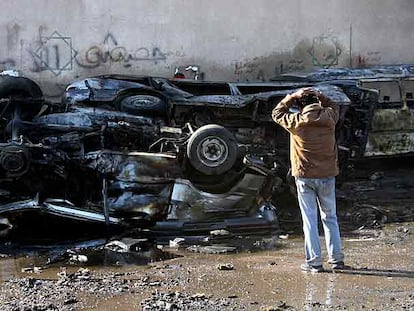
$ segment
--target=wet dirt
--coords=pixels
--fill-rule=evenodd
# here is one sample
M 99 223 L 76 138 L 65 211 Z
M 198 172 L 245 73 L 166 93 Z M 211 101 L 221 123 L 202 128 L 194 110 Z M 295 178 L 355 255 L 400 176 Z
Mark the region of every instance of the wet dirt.
M 90 266 L 80 263 L 61 262 L 62 267 L 54 266 L 38 271 L 23 268 L 36 266 L 41 260 L 33 256 L 0 259 L 0 277 L 3 281 L 0 292 L 1 310 L 281 310 L 414 310 L 414 222 L 387 225 L 380 229 L 364 229 L 344 233 L 343 239 L 346 262 L 353 270 L 333 273 L 325 263 L 326 272 L 313 274 L 300 271 L 299 267 L 303 260 L 303 242 L 300 236 L 289 236 L 279 240 L 277 247 L 254 252 L 245 251 L 228 254 L 205 254 L 190 252 L 184 249 L 172 249 L 165 246 L 160 251 L 175 254 L 176 258 L 158 260 L 154 259 L 143 265 L 122 263 L 118 266 Z M 232 269 L 219 269 L 220 265 L 227 265 Z
M 414 222 L 411 214 L 414 201 L 412 193 L 414 170 L 408 166 L 397 168 L 385 165 L 378 167 L 365 166 L 363 175 L 359 169 L 353 177 L 342 184 L 338 192 L 342 223 L 341 227 L 346 262 L 352 269 L 333 272 L 325 262 L 326 271 L 319 273 L 308 273 L 300 271 L 299 267 L 303 260 L 303 241 L 300 231 L 300 224 L 293 222 L 283 228 L 280 237 L 217 237 L 202 247 L 199 239 L 188 239 L 175 247 L 170 247 L 163 241 L 152 244 L 140 243 L 140 247 L 132 253 L 104 249 L 105 240 L 94 240 L 83 244 L 52 246 L 37 249 L 17 247 L 19 252 L 10 252 L 16 245 L 6 244 L 0 250 L 0 310 L 9 310 L 414 310 Z M 381 212 L 373 218 L 369 215 L 356 215 L 352 214 L 353 208 L 367 205 L 377 207 Z M 383 225 L 383 221 L 397 221 Z M 188 248 L 192 243 L 199 246 Z

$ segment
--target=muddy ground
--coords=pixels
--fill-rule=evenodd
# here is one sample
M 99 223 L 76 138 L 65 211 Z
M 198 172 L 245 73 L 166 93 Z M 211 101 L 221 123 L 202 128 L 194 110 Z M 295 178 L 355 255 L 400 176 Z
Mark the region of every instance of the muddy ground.
M 301 272 L 299 267 L 303 260 L 303 243 L 299 224 L 292 219 L 283 225 L 280 237 L 250 237 L 229 236 L 224 231 L 204 241 L 204 247 L 187 247 L 193 244 L 201 245 L 202 239 L 188 239 L 171 246 L 159 240 L 152 244 L 147 239 L 122 241 L 134 247 L 135 252 L 122 252 L 123 243 L 112 245 L 111 249 L 104 249 L 105 240 L 88 241 L 90 247 L 86 244 L 54 245 L 46 247 L 29 247 L 3 242 L 0 263 L 0 310 L 224 310 L 414 310 L 414 224 L 412 214 L 414 198 L 413 191 L 414 171 L 411 165 L 396 166 L 381 162 L 376 166 L 364 166 L 358 169 L 339 186 L 338 199 L 346 263 L 353 269 L 333 273 L 325 263 L 326 272 L 316 274 Z

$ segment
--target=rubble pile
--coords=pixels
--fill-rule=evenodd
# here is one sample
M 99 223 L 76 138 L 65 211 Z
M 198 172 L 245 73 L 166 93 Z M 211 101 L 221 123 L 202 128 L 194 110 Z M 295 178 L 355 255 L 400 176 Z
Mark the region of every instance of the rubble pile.
M 58 274 L 58 279 L 43 279 L 30 277 L 18 278 L 13 278 L 6 281 L 3 286 L 3 291 L 0 292 L 0 300 L 3 311 L 14 310 L 73 310 L 92 306 L 85 305 L 85 301 L 81 297 L 92 295 L 96 297 L 107 298 L 113 297 L 120 294 L 141 292 L 145 288 L 159 287 L 161 286 L 166 287 L 177 285 L 176 280 L 170 280 L 168 284 L 163 281 L 153 280 L 146 274 L 138 274 L 138 272 L 122 273 L 117 272 L 103 273 L 94 272 L 82 267 L 76 273 L 67 273 L 64 267 Z
M 141 304 L 142 310 L 146 311 L 165 310 L 250 310 L 245 306 L 239 305 L 233 299 L 238 297 L 214 298 L 203 293 L 199 293 L 191 295 L 186 293 L 178 292 L 162 292 L 154 291 L 151 297 L 142 301 Z

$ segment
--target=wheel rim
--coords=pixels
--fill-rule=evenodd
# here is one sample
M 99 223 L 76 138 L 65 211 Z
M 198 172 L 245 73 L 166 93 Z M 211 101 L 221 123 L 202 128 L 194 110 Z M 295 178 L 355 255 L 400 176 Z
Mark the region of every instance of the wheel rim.
M 205 137 L 200 143 L 197 148 L 197 154 L 201 162 L 205 165 L 209 167 L 216 167 L 224 163 L 227 159 L 229 150 L 227 145 L 224 140 L 218 137 Z

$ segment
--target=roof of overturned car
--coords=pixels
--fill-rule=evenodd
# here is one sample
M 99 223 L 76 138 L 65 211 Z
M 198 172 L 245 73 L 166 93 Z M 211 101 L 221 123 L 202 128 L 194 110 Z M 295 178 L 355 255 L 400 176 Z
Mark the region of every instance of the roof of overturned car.
M 311 86 L 323 92 L 335 102 L 341 104 L 347 104 L 351 101 L 342 90 L 336 86 L 325 83 L 316 84 L 288 82 L 252 83 L 232 82 L 214 82 L 163 78 L 147 76 L 103 75 L 76 81 L 67 86 L 63 101 L 69 103 L 87 101 L 114 101 L 120 96 L 136 92 L 147 92 L 162 95 L 174 101 L 174 103 L 180 104 L 203 105 L 203 104 L 233 107 L 237 108 L 245 105 L 255 100 L 268 100 L 272 98 L 279 98 L 302 87 Z

